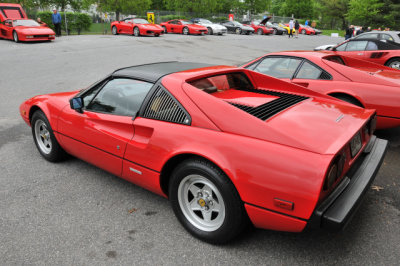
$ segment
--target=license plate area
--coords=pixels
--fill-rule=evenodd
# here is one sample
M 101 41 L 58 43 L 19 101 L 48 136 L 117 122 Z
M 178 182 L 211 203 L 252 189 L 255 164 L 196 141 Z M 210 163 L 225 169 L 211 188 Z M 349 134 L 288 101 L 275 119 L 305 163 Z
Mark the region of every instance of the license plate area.
M 358 132 L 353 138 L 350 143 L 350 149 L 352 158 L 353 158 L 357 155 L 360 150 L 362 146 L 361 132 Z

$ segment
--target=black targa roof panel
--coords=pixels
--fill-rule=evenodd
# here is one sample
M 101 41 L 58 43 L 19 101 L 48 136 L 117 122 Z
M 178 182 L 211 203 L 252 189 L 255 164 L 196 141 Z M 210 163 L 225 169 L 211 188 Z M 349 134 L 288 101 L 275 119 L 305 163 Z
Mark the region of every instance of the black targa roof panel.
M 115 76 L 121 76 L 134 78 L 148 81 L 154 83 L 164 76 L 170 74 L 187 70 L 208 67 L 213 65 L 201 63 L 187 62 L 163 62 L 161 63 L 156 63 L 134 66 L 128 67 L 116 70 L 112 75 Z

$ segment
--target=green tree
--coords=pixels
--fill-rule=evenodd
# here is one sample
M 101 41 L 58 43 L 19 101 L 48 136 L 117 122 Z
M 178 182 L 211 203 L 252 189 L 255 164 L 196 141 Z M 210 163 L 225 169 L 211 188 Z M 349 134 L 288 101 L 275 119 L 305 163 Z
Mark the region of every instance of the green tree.
M 330 20 L 330 28 L 334 27 L 336 21 L 340 21 L 341 23 L 341 29 L 345 29 L 347 25 L 346 17 L 345 16 L 348 12 L 348 10 L 349 0 L 319 0 L 320 8 L 320 13 L 325 20 L 327 19 Z
M 314 0 L 284 0 L 282 4 L 282 10 L 285 16 L 291 16 L 293 15 L 298 18 L 313 18 L 314 16 Z
M 384 4 L 379 0 L 349 0 L 349 8 L 346 16 L 349 21 L 354 24 L 361 25 L 376 25 L 376 18 L 380 16 L 380 11 Z

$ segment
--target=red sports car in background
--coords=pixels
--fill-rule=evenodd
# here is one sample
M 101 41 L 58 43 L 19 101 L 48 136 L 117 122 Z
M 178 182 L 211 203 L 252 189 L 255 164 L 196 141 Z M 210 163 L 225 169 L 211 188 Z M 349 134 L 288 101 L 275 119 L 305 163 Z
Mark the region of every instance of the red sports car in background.
M 344 56 L 340 56 L 332 52 L 292 51 L 294 52 L 280 52 L 268 54 L 247 63 L 243 67 L 249 69 L 303 86 L 311 90 L 328 95 L 365 108 L 376 109 L 378 118 L 377 121 L 377 128 L 388 128 L 400 126 L 400 72 L 396 70 L 362 60 Z
M 299 33 L 307 35 L 316 35 L 316 30 L 309 26 L 307 26 L 300 24 Z
M 135 36 L 139 36 L 143 35 L 148 36 L 155 36 L 157 37 L 164 33 L 164 31 L 162 27 L 156 24 L 150 24 L 147 20 L 139 18 L 127 18 L 120 21 L 115 21 L 111 23 L 111 30 L 114 35 L 121 34 L 131 34 Z
M 256 34 L 261 35 L 267 35 L 275 33 L 273 28 L 270 28 L 265 25 L 269 18 L 267 18 L 263 20 L 243 21 L 242 24 L 248 26 L 249 26 L 253 28 Z
M 203 35 L 208 33 L 207 27 L 201 25 L 195 24 L 193 22 L 185 20 L 171 20 L 166 22 L 160 23 L 164 30 L 164 33 L 177 33 L 187 35 L 191 34 L 196 35 Z
M 249 219 L 258 228 L 295 232 L 303 231 L 306 225 L 335 230 L 349 222 L 377 173 L 385 154 L 388 142 L 374 137 L 375 111 L 360 108 L 290 83 L 249 70 L 225 66 L 213 66 L 197 63 L 166 62 L 121 68 L 85 90 L 35 96 L 20 105 L 21 116 L 32 129 L 33 138 L 40 154 L 49 161 L 60 161 L 67 153 L 82 159 L 116 175 L 170 199 L 172 207 L 178 219 L 189 232 L 202 240 L 214 243 L 227 242 L 242 232 Z
M 19 4 L 6 4 L 2 3 L 4 4 L 0 4 L 0 38 L 8 39 L 13 40 L 16 42 L 23 41 L 47 41 L 55 39 L 55 35 L 54 31 L 46 26 L 42 26 L 35 21 L 27 18 L 26 14 L 22 8 Z
M 315 51 L 322 50 L 331 50 L 337 54 L 364 60 L 383 65 L 400 70 L 400 44 L 398 43 L 387 40 L 368 39 L 360 38 L 354 38 L 345 41 L 337 45 L 326 45 L 314 48 Z

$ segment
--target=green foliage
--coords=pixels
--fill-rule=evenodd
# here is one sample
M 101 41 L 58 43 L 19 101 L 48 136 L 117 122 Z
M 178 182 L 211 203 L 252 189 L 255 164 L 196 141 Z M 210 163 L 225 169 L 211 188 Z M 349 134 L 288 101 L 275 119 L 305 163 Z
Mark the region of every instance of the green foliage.
M 349 0 L 349 8 L 346 16 L 348 20 L 357 25 L 371 25 L 376 26 L 376 17 L 378 17 L 383 4 L 380 0 Z
M 76 31 L 79 33 L 84 30 L 89 30 L 90 27 L 92 22 L 91 18 L 88 14 L 76 12 L 67 12 L 66 14 L 68 26 L 68 30 L 71 31 Z M 40 17 L 42 21 L 46 23 L 48 26 L 54 30 L 54 26 L 52 22 L 52 12 L 50 11 L 43 11 L 37 13 L 37 17 Z M 62 18 L 62 22 L 61 26 L 63 31 L 65 31 L 65 16 L 63 12 L 59 12 Z
M 165 16 L 161 16 L 158 18 L 162 21 L 160 22 L 163 22 L 176 19 L 187 19 L 187 17 L 182 15 L 163 15 Z

